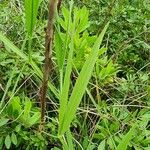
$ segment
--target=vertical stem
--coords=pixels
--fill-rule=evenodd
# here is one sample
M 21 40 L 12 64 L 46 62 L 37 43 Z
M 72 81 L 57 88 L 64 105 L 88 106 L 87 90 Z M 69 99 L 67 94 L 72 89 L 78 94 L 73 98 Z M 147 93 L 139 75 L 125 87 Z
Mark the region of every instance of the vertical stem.
M 40 91 L 40 97 L 39 97 L 41 105 L 41 122 L 39 128 L 40 132 L 42 130 L 44 130 L 45 117 L 46 105 L 46 96 L 48 84 L 49 75 L 50 71 L 52 68 L 52 49 L 53 35 L 54 21 L 56 8 L 57 0 L 50 0 L 49 3 L 49 7 L 48 22 L 46 31 L 45 44 L 45 59 L 43 71 L 43 80 L 42 85 Z
M 57 9 L 58 13 L 59 13 L 62 2 L 62 0 L 58 0 Z

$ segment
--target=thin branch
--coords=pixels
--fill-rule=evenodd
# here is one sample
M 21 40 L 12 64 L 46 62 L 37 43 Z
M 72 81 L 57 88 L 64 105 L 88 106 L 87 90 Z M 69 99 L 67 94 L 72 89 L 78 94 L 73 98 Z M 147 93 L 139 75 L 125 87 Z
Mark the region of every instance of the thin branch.
M 49 3 L 49 7 L 48 22 L 46 31 L 45 44 L 45 59 L 43 71 L 43 80 L 42 85 L 40 89 L 40 95 L 39 97 L 41 105 L 41 122 L 39 128 L 40 131 L 44 130 L 45 117 L 46 105 L 46 96 L 48 85 L 49 74 L 52 69 L 52 49 L 53 35 L 54 21 L 56 8 L 57 0 L 50 0 Z
M 59 13 L 62 2 L 62 0 L 58 0 L 57 9 L 58 13 Z

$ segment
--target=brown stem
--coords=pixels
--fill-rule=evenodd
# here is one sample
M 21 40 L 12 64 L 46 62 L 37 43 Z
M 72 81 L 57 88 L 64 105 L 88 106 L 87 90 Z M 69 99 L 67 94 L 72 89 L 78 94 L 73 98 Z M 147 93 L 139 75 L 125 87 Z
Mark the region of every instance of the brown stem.
M 59 13 L 62 2 L 62 0 L 58 0 L 57 9 L 58 13 Z
M 45 44 L 45 58 L 43 70 L 43 78 L 42 85 L 40 89 L 40 97 L 39 97 L 41 105 L 41 122 L 39 127 L 40 131 L 44 129 L 45 118 L 46 104 L 46 96 L 48 84 L 49 74 L 52 69 L 52 49 L 53 35 L 54 21 L 56 8 L 57 0 L 50 0 L 49 3 L 49 7 L 48 22 L 46 31 Z

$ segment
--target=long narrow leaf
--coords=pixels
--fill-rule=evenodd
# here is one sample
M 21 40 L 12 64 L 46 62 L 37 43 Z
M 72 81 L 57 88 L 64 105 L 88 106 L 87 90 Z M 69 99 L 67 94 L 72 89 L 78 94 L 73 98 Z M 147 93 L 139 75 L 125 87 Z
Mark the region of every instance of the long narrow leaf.
M 117 148 L 117 150 L 126 150 L 128 145 L 129 145 L 130 142 L 133 136 L 135 129 L 136 125 L 133 125 L 133 126 L 130 130 L 123 138 L 119 144 Z
M 67 107 L 68 99 L 69 90 L 70 84 L 70 77 L 72 69 L 72 65 L 73 49 L 74 49 L 73 46 L 73 38 L 70 46 L 70 49 L 68 57 L 67 67 L 66 68 L 66 72 L 64 80 L 64 82 L 61 93 L 60 98 L 60 102 L 59 117 L 59 121 L 60 125 L 62 124 L 64 115 L 65 115 L 65 111 Z
M 1 41 L 9 48 L 20 57 L 24 60 L 27 61 L 28 58 L 27 57 L 21 50 L 17 47 L 5 36 L 1 33 L 0 34 L 0 41 Z
M 73 3 L 74 3 L 73 0 L 71 0 L 70 3 L 70 9 L 69 11 L 67 21 L 68 19 L 67 23 L 66 34 L 65 39 L 63 44 L 62 41 L 61 37 L 59 33 L 59 30 L 58 32 L 56 27 L 56 37 L 57 43 L 55 43 L 56 53 L 58 64 L 59 69 L 62 70 L 63 70 L 63 66 L 65 59 L 68 47 L 69 36 L 69 32 L 71 27 L 72 21 L 72 17 Z
M 98 55 L 99 49 L 100 46 L 105 33 L 108 26 L 108 24 L 107 24 L 97 39 L 93 47 L 93 50 L 90 57 L 88 58 L 83 67 L 80 73 L 75 85 L 72 93 L 69 100 L 65 114 L 63 121 L 63 123 L 58 127 L 60 127 L 59 134 L 61 135 L 65 133 L 68 129 L 75 115 L 77 109 L 80 103 L 87 86 L 88 83 L 90 79 L 95 63 Z
M 63 70 L 63 64 L 65 59 L 66 51 L 68 48 L 69 50 L 68 58 L 67 63 L 67 65 L 65 73 L 64 81 L 61 92 L 60 98 L 60 102 L 59 117 L 59 122 L 61 127 L 61 123 L 62 124 L 65 113 L 65 111 L 67 107 L 68 100 L 69 94 L 68 96 L 69 92 L 70 82 L 70 77 L 72 69 L 72 60 L 74 48 L 73 41 L 73 36 L 74 38 L 73 33 L 74 33 L 72 30 L 72 34 L 71 43 L 70 42 L 69 46 L 67 46 L 67 42 L 69 37 L 68 38 L 69 33 L 69 29 L 72 21 L 71 20 L 72 17 L 71 16 L 73 8 L 73 0 L 71 0 L 70 3 L 70 8 L 69 12 L 67 28 L 66 35 L 65 51 L 63 52 L 58 52 L 62 55 L 62 59 L 60 63 L 63 63 L 60 65 L 62 65 L 60 69 Z M 58 36 L 60 36 L 59 34 L 58 32 Z
M 16 68 L 14 68 L 11 73 L 10 76 L 10 77 L 6 85 L 6 87 L 2 98 L 0 102 L 0 111 L 4 103 L 6 95 L 11 85 L 15 74 Z
M 70 130 L 69 129 L 66 133 L 67 141 L 68 145 L 68 149 L 71 150 L 75 150 L 74 147 L 73 141 L 73 137 Z
M 58 32 L 56 27 L 55 34 L 55 42 L 54 42 L 56 54 L 57 62 L 59 70 L 62 70 L 64 62 L 64 60 L 65 54 L 64 56 L 63 42 L 59 33 L 59 30 Z
M 38 11 L 39 4 L 40 0 L 25 0 L 25 16 L 26 22 L 25 20 L 26 24 L 26 29 L 29 36 L 32 36 L 33 30 L 35 26 L 37 13 Z

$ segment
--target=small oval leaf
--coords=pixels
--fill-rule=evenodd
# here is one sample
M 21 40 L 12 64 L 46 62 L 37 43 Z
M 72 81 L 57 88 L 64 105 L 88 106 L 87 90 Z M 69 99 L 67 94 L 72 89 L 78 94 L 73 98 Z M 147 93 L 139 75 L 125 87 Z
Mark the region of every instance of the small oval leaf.
M 5 139 L 5 145 L 7 149 L 10 149 L 11 143 L 11 139 L 9 135 L 7 135 Z
M 15 134 L 16 133 L 12 133 L 11 138 L 12 143 L 15 145 L 17 145 L 17 138 Z
M 3 118 L 1 119 L 0 120 L 0 127 L 6 124 L 8 124 L 6 123 L 10 120 L 9 119 Z

